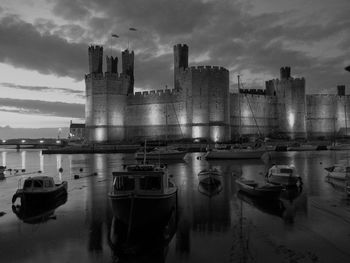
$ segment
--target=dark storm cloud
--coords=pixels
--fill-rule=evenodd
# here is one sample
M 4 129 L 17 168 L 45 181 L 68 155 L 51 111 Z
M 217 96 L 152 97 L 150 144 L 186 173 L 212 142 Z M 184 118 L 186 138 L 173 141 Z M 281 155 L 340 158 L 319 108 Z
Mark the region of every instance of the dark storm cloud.
M 41 91 L 45 92 L 56 91 L 61 92 L 66 94 L 70 94 L 83 95 L 83 91 L 78 90 L 74 90 L 66 88 L 51 87 L 43 86 L 36 86 L 20 85 L 12 83 L 0 83 L 0 86 L 5 87 L 13 88 L 18 89 L 34 91 Z
M 0 19 L 0 62 L 7 63 L 14 66 L 38 71 L 43 74 L 53 74 L 59 76 L 68 76 L 80 80 L 82 79 L 87 67 L 87 45 L 83 44 L 69 43 L 67 40 L 56 35 L 46 34 L 40 34 L 38 30 L 31 24 L 25 22 L 14 16 L 8 16 Z
M 278 77 L 278 73 L 281 66 L 289 65 L 296 74 L 306 77 L 308 92 L 323 90 L 347 81 L 347 75 L 342 72 L 345 64 L 345 55 L 349 50 L 350 35 L 346 33 L 350 23 L 347 10 L 340 10 L 321 24 L 318 19 L 307 17 L 301 18 L 295 9 L 281 12 L 273 12 L 254 15 L 247 10 L 247 4 L 240 1 L 229 0 L 215 1 L 185 0 L 130 0 L 126 1 L 104 0 L 48 0 L 53 6 L 52 13 L 69 21 L 69 24 L 57 26 L 51 21 L 37 20 L 34 26 L 24 22 L 17 18 L 3 18 L 0 24 L 0 60 L 18 67 L 31 68 L 43 73 L 65 76 L 81 79 L 87 71 L 87 43 L 103 43 L 107 54 L 111 45 L 118 49 L 127 48 L 128 42 L 135 51 L 135 86 L 142 88 L 155 88 L 165 83 L 172 85 L 172 68 L 173 63 L 172 46 L 177 43 L 186 43 L 190 46 L 190 57 L 197 60 L 196 64 L 224 66 L 235 71 L 230 73 L 234 75 L 243 71 L 274 77 Z M 308 52 L 314 46 L 334 38 L 340 40 L 332 42 L 332 49 L 338 49 L 342 54 L 325 50 L 326 56 L 322 57 Z M 110 39 L 111 32 L 121 36 L 117 39 Z M 138 31 L 129 31 L 129 27 L 135 27 Z M 77 25 L 83 23 L 87 29 Z M 266 79 L 261 79 L 262 87 Z
M 84 104 L 80 104 L 57 102 L 52 102 L 37 100 L 25 100 L 6 98 L 0 98 L 0 111 L 12 112 L 25 114 L 42 115 L 61 117 L 80 118 L 84 118 Z

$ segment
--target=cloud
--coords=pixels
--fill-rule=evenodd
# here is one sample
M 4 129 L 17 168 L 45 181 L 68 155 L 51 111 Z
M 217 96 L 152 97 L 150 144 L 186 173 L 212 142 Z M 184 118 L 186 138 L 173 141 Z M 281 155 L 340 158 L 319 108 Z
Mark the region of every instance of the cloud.
M 42 115 L 61 117 L 78 118 L 84 118 L 84 104 L 79 104 L 59 102 L 50 102 L 38 100 L 25 100 L 6 98 L 0 98 L 0 111 L 8 112 L 12 112 L 25 114 Z
M 75 90 L 66 88 L 50 87 L 44 86 L 36 86 L 20 85 L 12 83 L 0 83 L 0 86 L 5 87 L 13 88 L 18 89 L 34 91 L 40 91 L 45 92 L 56 91 L 68 94 L 84 95 L 84 92 L 79 90 Z
M 65 39 L 59 36 L 46 33 L 40 34 L 33 24 L 27 23 L 15 16 L 5 16 L 0 21 L 0 62 L 10 64 L 16 67 L 24 68 L 37 71 L 43 74 L 52 74 L 58 76 L 66 76 L 71 77 L 77 80 L 81 80 L 86 72 L 87 66 L 87 45 L 84 44 L 70 43 Z

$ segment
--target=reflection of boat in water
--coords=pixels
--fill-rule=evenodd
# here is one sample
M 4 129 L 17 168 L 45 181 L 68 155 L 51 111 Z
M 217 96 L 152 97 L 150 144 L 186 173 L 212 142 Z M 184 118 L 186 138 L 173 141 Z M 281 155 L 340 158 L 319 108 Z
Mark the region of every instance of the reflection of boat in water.
M 278 199 L 269 200 L 268 202 L 265 200 L 258 199 L 246 194 L 246 193 L 240 191 L 237 195 L 238 198 L 255 207 L 259 210 L 265 213 L 277 216 L 282 217 L 283 213 L 285 209 L 282 202 Z
M 262 185 L 260 185 L 256 182 L 253 180 L 248 180 L 240 178 L 236 180 L 236 184 L 238 185 L 240 191 L 252 196 L 261 198 L 268 199 L 278 198 L 283 188 L 282 186 L 270 184 L 271 183 L 266 183 Z
M 288 186 L 294 186 L 299 182 L 301 185 L 301 178 L 297 173 L 296 169 L 294 165 L 273 165 L 269 170 L 266 177 L 268 182 L 274 184 Z
M 19 219 L 26 223 L 31 224 L 36 224 L 43 223 L 51 219 L 56 219 L 56 216 L 54 215 L 55 209 L 62 205 L 66 203 L 67 199 L 67 194 L 66 192 L 64 196 L 63 194 L 60 198 L 56 199 L 50 201 L 52 202 L 42 205 L 28 204 L 24 203 L 20 205 L 12 205 L 12 211 L 16 214 Z
M 36 176 L 34 177 L 30 177 L 25 179 L 22 189 L 18 189 L 12 198 L 12 203 L 15 203 L 16 199 L 19 198 L 21 199 L 21 204 L 41 206 L 43 205 L 50 204 L 63 196 L 67 195 L 67 182 L 65 181 L 59 184 L 55 184 L 53 178 L 48 176 Z M 21 178 L 19 181 L 19 188 L 21 183 Z
M 160 223 L 172 213 L 172 211 L 176 209 L 177 201 L 177 188 L 174 183 L 169 177 L 166 167 L 162 168 L 156 165 L 144 164 L 139 165 L 132 165 L 126 166 L 124 171 L 120 172 L 113 172 L 113 185 L 112 190 L 109 195 L 113 208 L 113 213 L 118 220 L 128 225 L 132 225 L 134 227 Z
M 114 262 L 165 262 L 165 258 L 167 253 L 168 245 L 172 239 L 176 231 L 177 225 L 177 217 L 176 210 L 173 211 L 164 221 L 159 224 L 154 224 L 141 228 L 125 227 L 124 223 L 120 221 L 115 217 L 113 217 L 109 236 L 109 245 L 112 247 Z
M 200 171 L 198 174 L 199 180 L 198 191 L 206 195 L 210 197 L 219 193 L 222 189 L 222 186 L 220 178 L 219 180 L 220 172 L 216 169 L 211 168 Z

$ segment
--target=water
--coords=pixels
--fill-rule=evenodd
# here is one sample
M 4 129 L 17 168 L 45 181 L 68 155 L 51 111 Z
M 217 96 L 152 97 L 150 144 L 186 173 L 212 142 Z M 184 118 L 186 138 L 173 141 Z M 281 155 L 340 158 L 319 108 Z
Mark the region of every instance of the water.
M 347 158 L 347 152 L 304 152 L 274 153 L 271 160 L 266 163 L 260 160 L 220 161 L 206 161 L 198 158 L 200 153 L 187 154 L 184 162 L 169 163 L 168 167 L 178 187 L 178 202 L 177 221 L 166 234 L 163 229 L 146 229 L 145 232 L 135 233 L 133 242 L 137 244 L 137 251 L 134 247 L 125 250 L 125 244 L 118 244 L 115 240 L 123 240 L 126 231 L 115 222 L 107 193 L 110 191 L 112 171 L 121 170 L 122 164 L 132 161 L 132 155 L 113 154 L 59 155 L 42 155 L 38 150 L 4 150 L 0 155 L 0 164 L 13 169 L 25 169 L 25 173 L 41 171 L 46 175 L 54 176 L 56 181 L 64 180 L 68 181 L 68 200 L 39 222 L 27 223 L 18 218 L 12 211 L 11 197 L 17 189 L 18 179 L 30 175 L 7 174 L 6 180 L 0 182 L 0 230 L 0 262 L 180 262 L 350 262 L 350 201 L 344 191 L 344 186 L 341 182 L 325 180 L 324 168 L 334 163 Z M 282 194 L 281 203 L 262 203 L 237 193 L 235 180 L 241 176 L 263 181 L 265 173 L 272 163 L 283 164 L 294 164 L 301 175 L 304 183 L 301 190 Z M 215 167 L 222 172 L 222 191 L 218 194 L 209 196 L 199 192 L 198 171 L 209 167 Z M 74 175 L 79 175 L 81 179 L 73 180 Z M 61 166 L 64 170 L 60 175 L 58 171 Z

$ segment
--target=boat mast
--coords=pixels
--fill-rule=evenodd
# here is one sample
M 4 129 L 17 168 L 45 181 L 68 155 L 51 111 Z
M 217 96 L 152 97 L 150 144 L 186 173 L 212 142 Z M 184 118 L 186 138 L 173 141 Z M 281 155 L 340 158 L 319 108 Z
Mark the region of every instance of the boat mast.
M 240 75 L 237 75 L 238 81 L 238 99 L 239 115 L 239 139 L 241 143 L 241 110 L 240 95 Z

